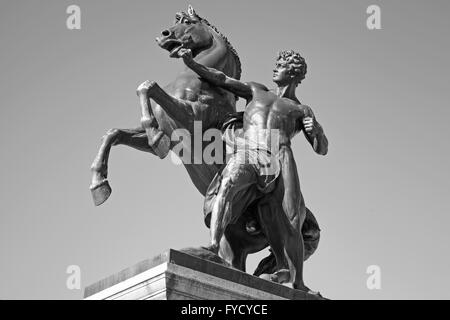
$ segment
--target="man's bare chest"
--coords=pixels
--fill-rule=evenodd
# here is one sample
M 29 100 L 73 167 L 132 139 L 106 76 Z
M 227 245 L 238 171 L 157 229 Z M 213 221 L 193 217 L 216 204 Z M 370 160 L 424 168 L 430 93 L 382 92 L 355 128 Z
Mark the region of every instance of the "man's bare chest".
M 245 112 L 245 120 L 251 124 L 266 128 L 282 128 L 289 127 L 298 119 L 298 108 L 292 100 L 292 102 L 288 99 L 280 98 L 273 94 L 262 97 L 256 97 L 247 105 Z

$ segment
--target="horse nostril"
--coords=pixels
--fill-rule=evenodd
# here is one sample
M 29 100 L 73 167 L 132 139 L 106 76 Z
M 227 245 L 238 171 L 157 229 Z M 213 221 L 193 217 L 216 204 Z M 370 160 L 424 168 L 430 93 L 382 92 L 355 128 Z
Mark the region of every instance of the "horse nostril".
M 162 36 L 165 36 L 166 37 L 170 35 L 170 31 L 169 30 L 165 30 L 161 32 Z

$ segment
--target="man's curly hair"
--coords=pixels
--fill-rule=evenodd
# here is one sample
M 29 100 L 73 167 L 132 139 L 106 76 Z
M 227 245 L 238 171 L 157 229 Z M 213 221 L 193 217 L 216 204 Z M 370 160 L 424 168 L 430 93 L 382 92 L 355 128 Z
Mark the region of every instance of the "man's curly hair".
M 278 52 L 277 62 L 283 62 L 289 69 L 290 73 L 294 74 L 296 80 L 300 83 L 305 77 L 307 70 L 307 65 L 305 59 L 298 53 L 292 50 L 286 50 Z

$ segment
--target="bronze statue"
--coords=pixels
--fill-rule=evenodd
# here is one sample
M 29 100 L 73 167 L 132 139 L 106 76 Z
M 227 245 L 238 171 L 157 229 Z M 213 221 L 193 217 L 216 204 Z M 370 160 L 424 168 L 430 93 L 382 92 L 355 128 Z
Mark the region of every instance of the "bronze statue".
M 110 197 L 111 191 L 107 178 L 109 154 L 112 146 L 124 145 L 165 158 L 175 144 L 169 137 L 178 129 L 186 129 L 193 135 L 194 121 L 201 121 L 203 132 L 211 128 L 238 130 L 249 121 L 242 122 L 235 108 L 237 92 L 226 90 L 215 83 L 200 76 L 188 67 L 177 76 L 175 80 L 163 89 L 155 82 L 147 81 L 138 87 L 137 93 L 141 103 L 141 126 L 136 129 L 110 129 L 103 138 L 100 149 L 93 163 L 91 189 L 95 205 L 100 205 Z M 176 13 L 175 25 L 163 31 L 157 41 L 160 47 L 169 51 L 169 56 L 176 58 L 184 49 L 189 49 L 195 61 L 203 66 L 216 70 L 227 79 L 240 79 L 241 71 L 240 61 L 236 52 L 226 38 L 212 25 L 205 19 L 198 16 L 190 6 L 187 13 Z M 225 261 L 234 267 L 244 271 L 246 258 L 248 254 L 260 251 L 269 245 L 265 230 L 259 218 L 260 204 L 247 207 L 238 217 L 228 224 L 224 231 L 229 254 L 225 256 Z M 297 233 L 295 241 L 305 244 L 305 253 L 297 255 L 297 259 L 305 260 L 316 250 L 320 237 L 320 229 L 312 213 L 304 207 L 299 188 L 297 193 L 298 180 L 292 155 L 289 146 L 285 145 L 281 156 L 287 166 L 293 166 L 295 171 L 288 171 L 296 175 L 291 178 L 286 177 L 282 182 L 288 186 L 278 190 L 286 191 L 292 201 L 285 200 L 282 205 L 293 206 L 286 213 L 291 216 Z M 190 162 L 184 165 L 194 185 L 206 197 L 208 188 L 216 175 L 224 170 L 225 156 L 223 162 L 211 164 Z M 256 273 L 274 273 L 280 269 L 272 255 L 261 262 Z M 322 152 L 326 147 L 325 140 L 315 134 L 319 127 L 314 125 L 314 129 L 308 138 L 315 146 L 315 151 Z M 303 123 L 297 122 L 290 130 L 294 133 L 304 126 L 309 128 L 316 123 L 313 117 Z M 206 214 L 205 221 L 208 226 L 210 214 Z M 311 111 L 306 107 L 301 107 L 306 111 Z M 280 193 L 272 193 L 280 198 Z M 260 88 L 258 92 L 266 89 Z M 191 156 L 195 153 L 192 149 Z

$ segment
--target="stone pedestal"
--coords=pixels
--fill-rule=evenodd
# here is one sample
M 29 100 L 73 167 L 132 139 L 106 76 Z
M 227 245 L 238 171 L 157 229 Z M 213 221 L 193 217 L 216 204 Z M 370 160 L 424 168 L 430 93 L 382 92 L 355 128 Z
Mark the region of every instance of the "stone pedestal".
M 318 297 L 275 283 L 261 279 L 252 275 L 229 268 L 219 264 L 198 258 L 182 252 L 171 249 L 154 258 L 143 261 L 118 273 L 104 279 L 85 288 L 84 295 L 85 299 L 99 300 L 108 299 L 143 300 L 179 300 L 183 299 L 196 300 L 264 300 L 280 299 L 301 300 L 316 300 Z

